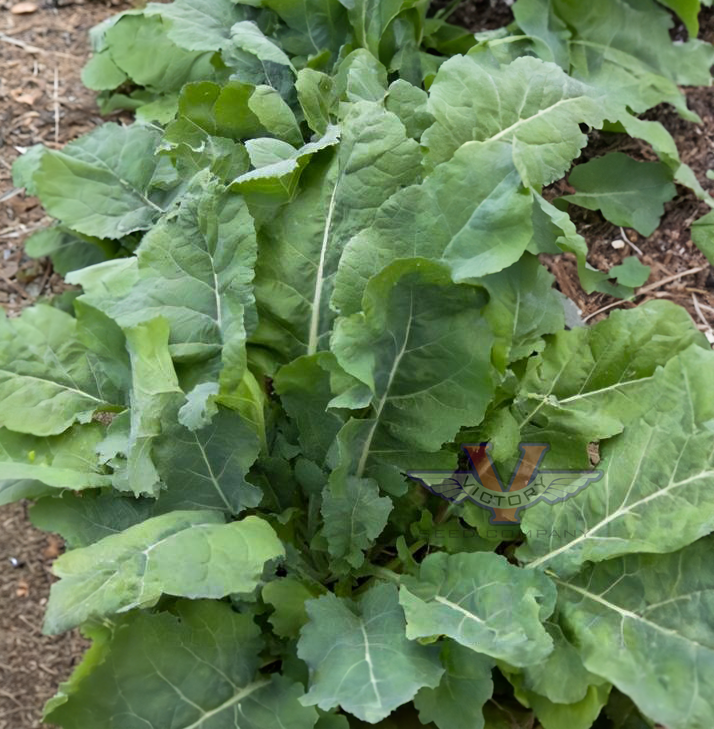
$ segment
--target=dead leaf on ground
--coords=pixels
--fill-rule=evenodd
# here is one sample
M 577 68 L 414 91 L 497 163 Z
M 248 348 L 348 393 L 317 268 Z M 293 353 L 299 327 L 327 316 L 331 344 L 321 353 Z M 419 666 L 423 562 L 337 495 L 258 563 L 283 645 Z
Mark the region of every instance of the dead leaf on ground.
M 43 551 L 43 557 L 48 560 L 54 560 L 60 555 L 62 548 L 62 541 L 57 536 L 50 534 L 52 535 L 48 535 L 46 548 Z

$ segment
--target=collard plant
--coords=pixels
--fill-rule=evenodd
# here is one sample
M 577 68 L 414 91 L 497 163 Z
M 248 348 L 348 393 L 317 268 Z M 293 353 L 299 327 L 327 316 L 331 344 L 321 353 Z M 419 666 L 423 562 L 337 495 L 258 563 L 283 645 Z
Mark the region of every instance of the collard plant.
M 713 48 L 696 39 L 698 2 L 518 0 L 510 27 L 476 36 L 429 12 L 427 0 L 179 0 L 121 14 L 93 31 L 94 55 L 83 76 L 107 108 L 135 108 L 136 124 L 106 124 L 58 151 L 33 147 L 15 166 L 16 183 L 39 197 L 57 223 L 28 241 L 29 253 L 49 256 L 77 290 L 0 323 L 0 500 L 32 499 L 34 524 L 64 536 L 68 549 L 58 560 L 44 628 L 50 635 L 79 626 L 93 642 L 82 663 L 46 707 L 46 720 L 69 729 L 345 729 L 364 725 L 465 729 L 542 726 L 546 729 L 630 728 L 710 729 L 714 708 L 714 638 L 712 634 L 714 499 L 714 354 L 684 310 L 662 301 L 615 313 L 597 326 L 566 329 L 567 302 L 538 258 L 539 253 L 574 255 L 584 289 L 627 298 L 648 274 L 635 259 L 607 273 L 589 266 L 587 246 L 567 214 L 570 203 L 597 209 L 614 222 L 651 234 L 678 184 L 709 200 L 663 126 L 637 115 L 664 101 L 695 121 L 679 86 L 710 83 Z M 461 445 L 485 443 L 503 478 L 516 468 L 521 443 L 548 444 L 541 469 L 588 471 L 598 450 L 600 479 L 568 500 L 544 500 L 504 527 L 470 500 L 448 504 L 406 473 L 462 471 Z M 660 161 L 644 163 L 614 153 L 577 167 L 570 178 L 575 194 L 555 201 L 543 189 L 568 174 L 591 129 L 642 138 Z M 692 40 L 670 41 L 676 12 Z M 696 237 L 706 251 L 711 223 L 701 222 Z

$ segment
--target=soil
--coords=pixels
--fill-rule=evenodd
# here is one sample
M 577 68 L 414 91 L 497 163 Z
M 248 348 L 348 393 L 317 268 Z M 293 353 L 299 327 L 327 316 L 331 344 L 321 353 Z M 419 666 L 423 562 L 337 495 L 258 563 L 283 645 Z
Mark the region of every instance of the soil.
M 10 170 L 13 160 L 26 148 L 39 142 L 59 148 L 101 122 L 92 93 L 82 86 L 79 73 L 89 54 L 87 30 L 124 7 L 126 3 L 100 1 L 56 6 L 33 0 L 34 12 L 18 15 L 11 11 L 17 0 L 0 0 L 0 304 L 11 317 L 38 298 L 61 292 L 66 287 L 47 260 L 33 261 L 23 255 L 22 243 L 28 234 L 49 222 L 36 199 L 25 196 L 13 187 Z M 80 659 L 86 645 L 76 632 L 50 637 L 41 635 L 41 625 L 52 578 L 49 565 L 63 548 L 58 538 L 36 531 L 27 519 L 25 503 L 0 508 L 0 729 L 29 729 L 40 726 L 41 709 Z
M 101 122 L 92 93 L 81 86 L 80 71 L 88 55 L 87 30 L 106 17 L 127 6 L 124 0 L 58 0 L 59 5 L 32 0 L 36 10 L 25 15 L 10 12 L 18 0 L 0 0 L 0 304 L 11 317 L 39 298 L 58 294 L 66 288 L 47 260 L 32 261 L 23 256 L 23 239 L 49 222 L 36 200 L 13 188 L 10 171 L 13 160 L 26 148 L 39 142 L 59 148 Z M 26 503 L 0 508 L 0 729 L 29 729 L 40 726 L 41 707 L 80 659 L 85 643 L 76 632 L 52 637 L 42 636 L 40 628 L 52 578 L 49 566 L 63 548 L 58 538 L 38 532 L 28 523 Z M 676 199 L 667 205 L 661 228 L 648 239 L 608 224 L 600 214 L 572 207 L 571 214 L 590 245 L 590 263 L 605 271 L 633 254 L 653 269 L 648 288 L 635 302 L 664 297 L 685 306 L 705 332 L 714 321 L 714 279 L 712 269 L 691 242 L 690 225 L 709 209 L 683 188 Z M 714 184 L 704 176 L 714 165 L 714 88 L 688 90 L 689 105 L 702 117 L 702 125 L 682 121 L 670 107 L 658 107 L 647 116 L 661 121 L 674 136 L 684 161 L 691 166 L 706 189 L 714 193 Z M 596 321 L 603 306 L 634 306 L 600 294 L 586 296 L 580 288 L 573 259 L 564 256 L 544 261 L 556 277 L 558 287 L 575 301 L 586 318 Z M 513 20 L 507 0 L 466 0 L 449 20 L 477 31 L 498 28 Z M 593 134 L 580 162 L 618 149 L 644 161 L 655 157 L 647 145 L 615 135 Z M 714 42 L 714 10 L 702 13 L 702 37 Z M 566 181 L 548 191 L 552 196 L 569 191 Z

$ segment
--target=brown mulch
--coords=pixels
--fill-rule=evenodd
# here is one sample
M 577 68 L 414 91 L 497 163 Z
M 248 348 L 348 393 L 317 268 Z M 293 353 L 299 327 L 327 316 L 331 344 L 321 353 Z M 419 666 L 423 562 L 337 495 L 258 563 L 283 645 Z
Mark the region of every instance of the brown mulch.
M 53 578 L 50 572 L 51 563 L 61 550 L 61 542 L 56 536 L 41 533 L 28 523 L 25 504 L 16 504 L 0 509 L 0 729 L 28 729 L 40 726 L 39 718 L 44 702 L 54 694 L 60 681 L 65 680 L 80 659 L 86 644 L 76 631 L 49 637 L 42 634 L 41 629 L 48 594 Z
M 81 85 L 80 71 L 89 54 L 87 30 L 128 4 L 101 0 L 85 3 L 72 0 L 71 4 L 55 8 L 50 1 L 32 0 L 37 10 L 27 14 L 13 14 L 10 9 L 17 1 L 0 2 L 0 305 L 12 316 L 38 298 L 63 292 L 65 285 L 46 260 L 36 261 L 24 257 L 22 243 L 29 233 L 46 225 L 48 221 L 37 200 L 14 191 L 10 170 L 13 161 L 25 148 L 40 142 L 56 149 L 102 122 L 91 92 Z M 18 504 L 0 508 L 0 729 L 32 729 L 39 726 L 42 707 L 80 659 L 86 644 L 76 632 L 50 637 L 41 634 L 41 625 L 52 578 L 49 565 L 62 547 L 58 539 L 35 530 L 26 518 L 26 505 Z
M 47 260 L 29 260 L 23 254 L 22 243 L 29 233 L 46 226 L 49 220 L 35 198 L 25 197 L 13 189 L 10 167 L 20 153 L 34 144 L 41 143 L 57 149 L 102 122 L 95 103 L 95 94 L 82 86 L 79 73 L 88 56 L 88 30 L 128 4 L 120 0 L 73 1 L 56 7 L 52 0 L 33 0 L 36 11 L 26 14 L 14 14 L 11 9 L 19 4 L 16 0 L 0 0 L 0 304 L 11 316 L 42 295 L 52 295 L 65 290 L 61 278 L 53 272 Z

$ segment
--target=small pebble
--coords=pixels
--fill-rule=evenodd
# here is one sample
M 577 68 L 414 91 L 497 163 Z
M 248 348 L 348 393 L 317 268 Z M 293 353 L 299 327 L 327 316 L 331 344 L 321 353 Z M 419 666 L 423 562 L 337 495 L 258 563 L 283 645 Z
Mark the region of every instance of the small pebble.
M 12 6 L 10 10 L 12 14 L 18 15 L 35 13 L 38 9 L 38 6 L 32 2 L 19 2 Z

